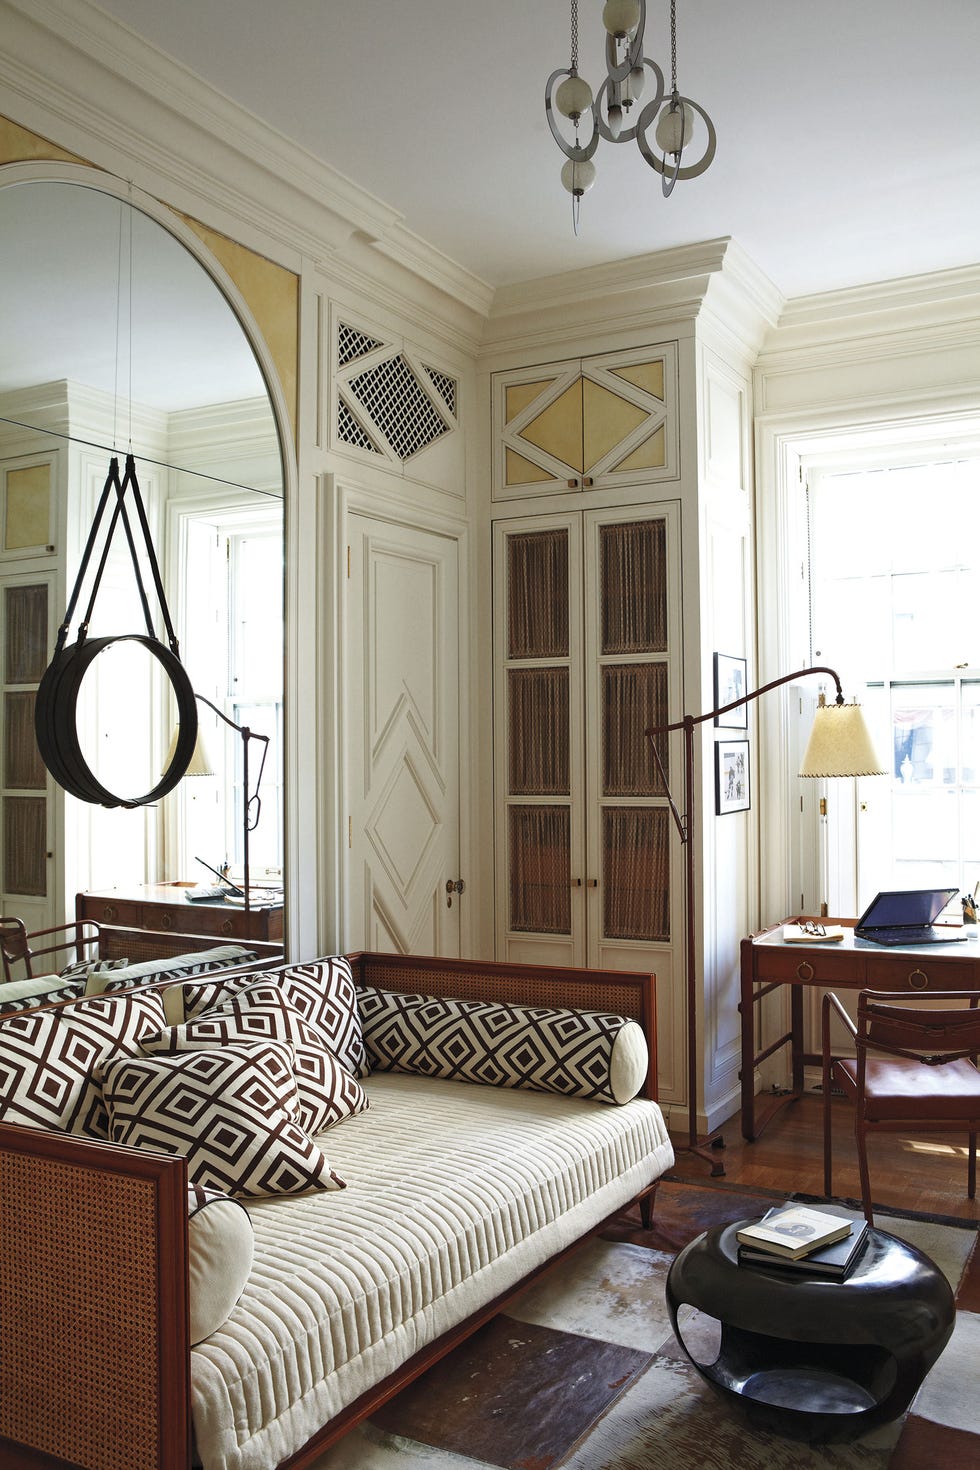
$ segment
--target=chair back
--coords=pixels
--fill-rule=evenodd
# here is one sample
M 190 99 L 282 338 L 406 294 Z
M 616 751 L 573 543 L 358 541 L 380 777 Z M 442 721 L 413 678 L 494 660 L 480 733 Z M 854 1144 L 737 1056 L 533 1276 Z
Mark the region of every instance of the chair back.
M 858 1006 L 857 1046 L 859 1060 L 869 1048 L 930 1065 L 939 1065 L 967 1057 L 976 1060 L 980 1047 L 980 991 L 935 992 L 930 999 L 939 1003 L 924 1007 L 920 996 L 904 998 L 894 994 L 864 991 L 859 995 Z
M 0 917 L 0 958 L 2 958 L 4 980 L 7 984 L 16 978 L 32 978 L 31 961 L 31 953 L 27 932 L 23 921 L 17 918 Z M 12 967 L 22 961 L 25 966 L 25 976 L 15 976 L 12 972 Z

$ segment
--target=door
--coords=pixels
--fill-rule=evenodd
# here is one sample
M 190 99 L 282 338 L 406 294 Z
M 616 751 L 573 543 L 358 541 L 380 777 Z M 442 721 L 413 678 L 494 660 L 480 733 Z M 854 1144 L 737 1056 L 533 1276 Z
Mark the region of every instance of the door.
M 347 792 L 349 801 L 346 947 L 456 957 L 460 951 L 460 911 L 467 898 L 460 890 L 459 785 L 459 546 L 454 537 L 353 513 L 349 518 L 349 554 L 346 701 Z
M 676 506 L 668 505 L 653 512 L 630 509 L 535 517 L 497 523 L 495 545 L 496 656 L 497 924 L 499 954 L 519 961 L 660 970 L 668 968 L 671 943 L 670 814 L 644 731 L 668 721 L 677 697 L 680 642 Z M 665 766 L 670 756 L 665 741 L 660 747 Z

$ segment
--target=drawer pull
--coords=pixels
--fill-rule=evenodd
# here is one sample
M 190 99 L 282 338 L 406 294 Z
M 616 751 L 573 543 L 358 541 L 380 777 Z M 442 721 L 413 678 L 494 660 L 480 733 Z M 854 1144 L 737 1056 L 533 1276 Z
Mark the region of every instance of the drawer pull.
M 929 986 L 929 978 L 927 974 L 920 969 L 915 969 L 908 976 L 908 982 L 911 989 L 918 990 L 926 990 Z
M 106 905 L 103 909 L 103 920 L 111 922 L 117 917 L 117 911 L 112 905 Z
M 162 929 L 167 930 L 171 929 L 173 926 L 173 919 L 172 915 L 168 913 L 165 913 L 160 916 L 160 925 Z
M 808 982 L 814 978 L 815 972 L 813 967 L 808 961 L 804 961 L 797 965 L 796 972 L 798 979 L 804 982 Z
M 225 919 L 220 926 L 222 934 L 229 935 L 233 932 L 233 921 L 230 919 Z

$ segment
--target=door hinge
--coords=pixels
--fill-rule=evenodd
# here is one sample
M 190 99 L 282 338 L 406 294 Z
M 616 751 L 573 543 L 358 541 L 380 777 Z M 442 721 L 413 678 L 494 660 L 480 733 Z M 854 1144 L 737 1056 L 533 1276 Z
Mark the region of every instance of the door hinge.
M 349 815 L 348 822 L 348 846 L 350 850 L 353 844 L 352 841 L 352 817 Z
M 351 547 L 348 543 L 347 550 L 347 579 L 350 580 L 351 576 Z
M 822 796 L 819 800 L 819 814 L 824 817 L 828 816 L 827 798 Z

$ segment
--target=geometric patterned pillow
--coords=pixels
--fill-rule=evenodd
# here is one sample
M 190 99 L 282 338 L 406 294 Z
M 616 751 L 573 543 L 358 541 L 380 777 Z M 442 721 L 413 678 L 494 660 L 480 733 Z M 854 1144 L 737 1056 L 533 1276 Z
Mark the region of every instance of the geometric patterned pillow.
M 161 958 L 125 966 L 118 975 L 113 975 L 97 986 L 95 993 L 114 993 L 148 983 L 167 981 L 178 981 L 188 977 L 230 968 L 255 961 L 258 957 L 257 953 L 241 946 L 225 945 L 206 951 L 174 956 L 167 960 Z M 88 993 L 93 993 L 93 987 L 90 983 Z
M 319 1034 L 323 1043 L 345 1070 L 356 1077 L 364 1075 L 364 1050 L 355 988 L 349 962 L 344 956 L 329 956 L 305 964 L 285 966 L 272 971 L 183 986 L 183 1015 L 177 1019 L 189 1020 L 204 1011 L 223 1004 L 240 990 L 260 980 L 278 987 L 286 999 Z
M 60 971 L 61 978 L 87 978 L 90 974 L 103 973 L 129 966 L 129 958 L 118 958 L 116 959 L 98 959 L 77 961 L 68 965 Z
M 344 1182 L 331 1172 L 327 1159 L 297 1122 L 298 1098 L 292 1072 L 291 1048 L 285 1043 L 270 1042 L 157 1057 L 124 1057 L 108 1061 L 101 1070 L 101 1085 L 109 1114 L 111 1138 L 114 1142 L 186 1156 L 189 1181 L 233 1195 L 262 1196 L 344 1188 Z
M 147 1054 L 173 1054 L 228 1044 L 271 1040 L 291 1043 L 294 1051 L 294 1069 L 299 1098 L 299 1124 L 307 1133 L 315 1134 L 347 1117 L 364 1110 L 368 1105 L 367 1096 L 359 1082 L 342 1067 L 324 1045 L 317 1030 L 307 1022 L 276 985 L 257 980 L 219 1007 L 203 1013 L 184 1024 L 142 1039 L 140 1048 Z
M 625 1103 L 638 1093 L 646 1078 L 649 1050 L 640 1024 L 616 1015 L 553 1008 L 529 1007 L 390 992 L 362 986 L 357 993 L 367 1054 L 371 1067 L 491 1085 L 560 1093 L 610 1103 Z
M 107 1057 L 137 1052 L 141 1036 L 160 1029 L 164 1016 L 161 997 L 155 992 L 145 996 L 84 1000 L 53 1010 L 31 1011 L 0 1022 L 0 1117 L 2 1121 L 83 1134 L 104 1140 L 109 1137 L 108 1122 L 94 1071 Z

